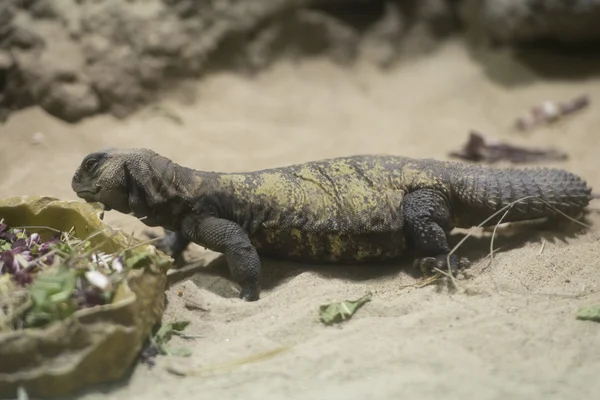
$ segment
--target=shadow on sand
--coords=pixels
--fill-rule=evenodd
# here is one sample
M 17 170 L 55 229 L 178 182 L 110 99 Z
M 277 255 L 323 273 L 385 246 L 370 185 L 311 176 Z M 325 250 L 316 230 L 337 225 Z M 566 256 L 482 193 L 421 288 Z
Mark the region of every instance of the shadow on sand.
M 424 277 L 418 269 L 413 266 L 414 254 L 409 254 L 404 258 L 396 261 L 377 264 L 337 265 L 329 264 L 303 264 L 295 262 L 281 261 L 262 257 L 262 290 L 269 290 L 307 271 L 313 272 L 326 279 L 340 279 L 357 282 L 377 280 L 402 274 L 407 274 L 412 278 L 416 280 Z M 554 222 L 544 221 L 534 221 L 525 223 L 508 225 L 498 228 L 494 240 L 494 253 L 497 254 L 521 247 L 527 244 L 540 244 L 544 241 L 551 244 L 560 241 L 565 243 L 583 233 L 586 228 L 578 224 L 567 221 Z M 224 256 L 220 256 L 199 270 L 191 279 L 198 287 L 212 292 L 220 296 L 228 298 L 238 298 L 238 290 L 231 280 L 227 265 Z M 473 264 L 489 255 L 493 228 L 483 230 L 477 229 L 478 236 L 471 236 L 461 245 L 456 254 L 462 257 L 467 257 Z M 467 231 L 450 234 L 449 240 L 451 249 L 467 235 Z M 590 224 L 587 219 L 583 223 Z

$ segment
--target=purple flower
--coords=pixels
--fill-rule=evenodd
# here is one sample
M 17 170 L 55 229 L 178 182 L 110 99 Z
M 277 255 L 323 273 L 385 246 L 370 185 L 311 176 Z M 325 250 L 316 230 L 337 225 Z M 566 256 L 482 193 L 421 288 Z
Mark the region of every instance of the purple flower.
M 52 246 L 57 243 L 58 243 L 58 239 L 51 239 L 50 241 L 44 242 L 38 246 L 37 250 L 40 255 L 43 255 L 47 253 L 52 250 Z
M 3 273 L 8 273 L 13 274 L 17 272 L 20 268 L 18 261 L 15 259 L 14 254 L 10 251 L 5 251 L 0 254 L 0 259 L 3 263 L 3 267 L 2 269 Z
M 0 239 L 2 239 L 12 243 L 16 238 L 16 235 L 13 233 L 7 230 L 5 231 L 0 231 Z
M 35 233 L 33 233 L 29 238 L 29 245 L 30 247 L 34 245 L 32 244 L 38 244 L 41 242 L 41 238 L 39 234 Z
M 31 251 L 27 250 L 20 253 L 20 254 L 23 259 L 27 262 L 29 263 L 30 262 L 33 260 L 33 256 L 31 255 Z
M 33 281 L 32 275 L 24 270 L 19 270 L 21 271 L 16 271 L 13 276 L 13 280 L 18 284 L 22 286 L 25 286 Z
M 8 225 L 1 223 L 0 224 L 0 233 L 3 233 L 9 230 Z
M 26 240 L 22 238 L 14 241 L 12 245 L 12 252 L 16 254 L 16 253 L 20 253 L 24 251 L 28 250 L 29 247 Z

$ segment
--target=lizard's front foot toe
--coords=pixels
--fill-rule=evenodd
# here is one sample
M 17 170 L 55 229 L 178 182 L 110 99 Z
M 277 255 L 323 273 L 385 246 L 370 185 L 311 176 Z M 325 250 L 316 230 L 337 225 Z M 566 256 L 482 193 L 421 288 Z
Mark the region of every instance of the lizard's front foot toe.
M 260 289 L 257 284 L 251 283 L 246 283 L 248 284 L 243 284 L 241 289 L 240 296 L 239 294 L 240 299 L 250 302 L 256 301 L 259 300 L 260 294 Z
M 448 256 L 444 254 L 433 257 L 429 256 L 420 258 L 414 261 L 416 265 L 424 275 L 434 274 L 439 271 L 435 270 L 437 269 L 448 273 Z M 457 272 L 465 269 L 470 266 L 470 261 L 466 258 L 460 258 L 453 254 L 450 257 L 450 270 L 453 276 L 456 276 Z

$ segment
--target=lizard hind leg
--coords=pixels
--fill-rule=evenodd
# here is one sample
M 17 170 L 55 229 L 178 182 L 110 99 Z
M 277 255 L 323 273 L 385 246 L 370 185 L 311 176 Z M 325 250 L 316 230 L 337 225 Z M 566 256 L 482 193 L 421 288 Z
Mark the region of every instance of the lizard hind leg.
M 452 229 L 450 210 L 444 195 L 435 189 L 419 189 L 406 195 L 403 202 L 403 214 L 407 241 L 418 257 L 415 262 L 423 273 L 435 272 L 435 268 L 444 271 L 448 271 L 447 258 L 451 250 L 448 244 L 447 235 Z M 452 254 L 450 258 L 450 268 L 453 274 L 459 270 L 469 267 L 469 260 Z

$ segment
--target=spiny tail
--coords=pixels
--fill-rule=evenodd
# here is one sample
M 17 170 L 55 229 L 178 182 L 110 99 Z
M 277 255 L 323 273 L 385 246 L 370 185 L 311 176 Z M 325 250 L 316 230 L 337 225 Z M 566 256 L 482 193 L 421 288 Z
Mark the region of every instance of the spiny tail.
M 518 200 L 523 199 L 512 206 L 508 213 L 501 221 L 506 222 L 514 222 L 549 217 L 558 217 L 563 214 L 575 218 L 580 217 L 585 208 L 594 197 L 592 190 L 583 179 L 576 175 L 561 169 L 547 168 L 507 169 L 496 169 L 480 166 L 468 166 L 455 175 L 454 210 L 457 216 L 457 226 L 470 226 L 477 225 L 504 207 Z M 500 213 L 499 217 L 488 220 L 487 226 L 496 224 L 504 213 Z

